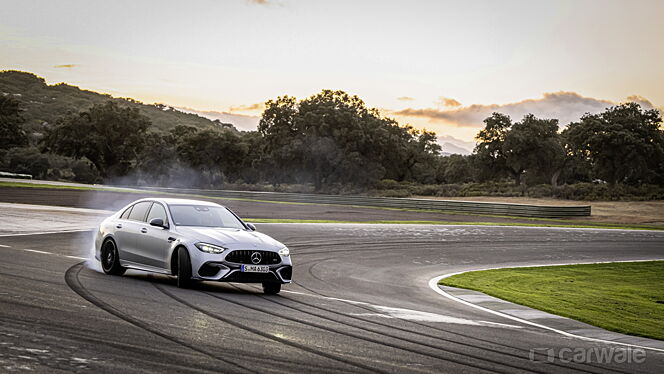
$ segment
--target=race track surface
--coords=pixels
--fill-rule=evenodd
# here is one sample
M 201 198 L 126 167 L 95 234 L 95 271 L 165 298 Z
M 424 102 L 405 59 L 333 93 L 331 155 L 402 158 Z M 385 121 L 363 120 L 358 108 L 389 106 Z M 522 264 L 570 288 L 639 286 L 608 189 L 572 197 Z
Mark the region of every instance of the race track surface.
M 476 268 L 516 265 L 664 258 L 664 232 L 503 227 L 328 224 L 260 224 L 257 228 L 290 246 L 293 258 L 295 283 L 284 287 L 278 296 L 264 296 L 257 285 L 200 283 L 191 291 L 176 288 L 172 277 L 130 271 L 123 277 L 107 276 L 84 263 L 91 247 L 91 231 L 0 236 L 0 372 L 230 372 L 279 373 L 298 372 L 343 373 L 350 372 L 407 373 L 518 372 L 656 373 L 664 371 L 664 354 L 649 350 L 644 363 L 571 363 L 558 360 L 551 363 L 540 353 L 530 354 L 533 348 L 606 348 L 611 346 L 562 336 L 556 333 L 501 318 L 440 297 L 427 286 L 429 279 L 440 274 Z M 82 212 L 81 222 L 90 218 Z

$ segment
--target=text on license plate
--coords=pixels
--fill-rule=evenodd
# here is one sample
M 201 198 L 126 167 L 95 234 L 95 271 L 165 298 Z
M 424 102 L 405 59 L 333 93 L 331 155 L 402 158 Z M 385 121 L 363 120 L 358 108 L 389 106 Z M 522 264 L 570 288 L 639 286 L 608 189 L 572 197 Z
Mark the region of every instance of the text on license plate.
M 242 265 L 241 270 L 241 272 L 254 272 L 265 273 L 269 272 L 269 266 L 253 265 Z

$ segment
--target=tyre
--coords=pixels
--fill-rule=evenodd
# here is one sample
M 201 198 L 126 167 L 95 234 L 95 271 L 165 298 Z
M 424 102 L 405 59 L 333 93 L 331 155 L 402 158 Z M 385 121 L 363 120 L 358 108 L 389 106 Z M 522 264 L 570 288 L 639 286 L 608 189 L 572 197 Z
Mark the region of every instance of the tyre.
M 191 287 L 192 282 L 191 278 L 192 274 L 192 270 L 190 258 L 187 250 L 183 247 L 178 247 L 178 257 L 177 280 L 177 286 L 181 288 L 187 288 Z
M 264 293 L 268 295 L 272 295 L 280 293 L 281 285 L 280 283 L 264 283 L 262 284 Z
M 103 244 L 101 249 L 100 260 L 103 271 L 107 274 L 114 275 L 121 275 L 125 273 L 126 269 L 120 265 L 119 253 L 118 252 L 117 247 L 114 241 L 108 238 Z

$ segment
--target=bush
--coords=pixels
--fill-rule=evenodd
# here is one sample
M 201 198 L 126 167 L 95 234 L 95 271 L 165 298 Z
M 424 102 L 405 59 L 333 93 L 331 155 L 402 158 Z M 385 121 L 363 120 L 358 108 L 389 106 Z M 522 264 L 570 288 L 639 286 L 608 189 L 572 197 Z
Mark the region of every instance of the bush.
M 101 182 L 101 178 L 97 169 L 87 158 L 79 159 L 48 153 L 42 154 L 47 157 L 49 161 L 49 168 L 47 174 L 47 178 L 51 180 L 57 180 L 68 181 L 91 184 Z
M 71 165 L 71 169 L 74 174 L 73 181 L 81 183 L 93 184 L 94 183 L 100 183 L 102 180 L 100 176 L 99 172 L 95 166 L 89 160 L 85 159 L 81 159 L 77 160 L 74 160 Z
M 388 189 L 390 190 L 371 191 L 370 194 L 371 195 L 386 197 L 403 198 L 412 196 L 411 195 L 411 194 L 408 190 L 404 189 Z
M 392 190 L 402 188 L 403 183 L 401 183 L 391 179 L 383 179 L 376 183 L 375 188 L 377 190 Z
M 18 148 L 11 148 L 5 155 L 5 160 L 4 164 L 8 171 L 13 173 L 28 174 L 32 175 L 34 179 L 42 179 L 46 178 L 50 165 L 48 157 L 40 152 L 36 147 L 20 147 Z
M 576 200 L 659 200 L 664 199 L 664 187 L 655 185 L 644 184 L 639 186 L 620 185 L 611 186 L 607 184 L 579 183 L 578 184 L 562 186 L 554 191 L 554 197 L 563 199 Z
M 426 184 L 424 185 L 420 185 L 412 186 L 414 187 L 410 190 L 412 194 L 416 195 L 427 196 L 436 196 L 438 192 L 440 186 L 431 184 Z
M 553 191 L 554 189 L 555 188 L 548 184 L 540 184 L 528 188 L 527 191 L 527 196 L 535 198 L 550 197 L 554 196 Z
M 389 197 L 430 196 L 445 197 L 468 197 L 485 196 L 508 197 L 556 198 L 571 200 L 587 200 L 591 201 L 604 200 L 655 200 L 664 199 L 664 187 L 655 185 L 643 185 L 639 186 L 621 185 L 611 186 L 605 183 L 580 183 L 555 187 L 548 184 L 540 184 L 528 187 L 522 185 L 518 186 L 509 181 L 478 183 L 449 184 L 431 185 L 416 184 L 411 182 L 398 182 L 391 180 L 384 180 L 379 182 L 374 190 L 370 191 L 370 195 Z

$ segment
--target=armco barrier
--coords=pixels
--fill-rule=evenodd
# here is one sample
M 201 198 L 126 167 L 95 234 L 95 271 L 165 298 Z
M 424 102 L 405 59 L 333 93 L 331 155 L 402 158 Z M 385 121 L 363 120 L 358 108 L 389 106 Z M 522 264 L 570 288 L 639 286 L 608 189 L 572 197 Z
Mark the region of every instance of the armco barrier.
M 356 196 L 288 193 L 270 192 L 187 189 L 179 189 L 151 187 L 146 189 L 164 192 L 194 194 L 217 197 L 227 198 L 285 202 L 327 204 L 379 207 L 389 208 L 418 209 L 479 214 L 514 216 L 523 217 L 550 218 L 557 218 L 591 216 L 591 206 L 554 206 L 462 201 L 450 200 L 417 199 L 407 198 L 391 198 Z

